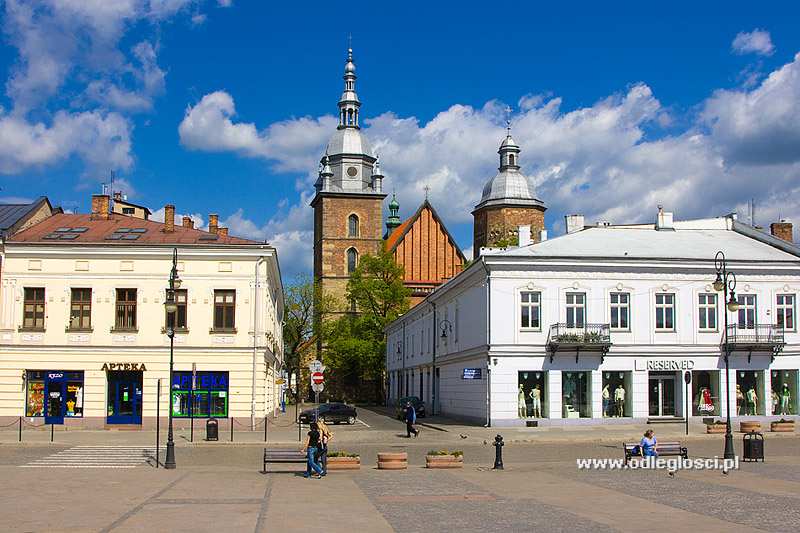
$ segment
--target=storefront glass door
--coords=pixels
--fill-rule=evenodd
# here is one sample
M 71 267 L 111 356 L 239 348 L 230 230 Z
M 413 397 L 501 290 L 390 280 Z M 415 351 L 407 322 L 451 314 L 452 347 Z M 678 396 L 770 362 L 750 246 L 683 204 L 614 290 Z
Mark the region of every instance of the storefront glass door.
M 108 372 L 108 380 L 107 403 L 108 408 L 107 417 L 107 424 L 142 424 L 141 410 L 142 398 L 142 372 Z
M 63 401 L 65 394 L 66 383 L 63 378 L 63 373 L 58 372 L 48 373 L 45 383 L 46 408 L 45 415 L 45 424 L 64 424 L 64 419 Z
M 655 375 L 651 375 L 649 379 L 649 391 L 648 395 L 649 411 L 649 416 L 658 417 L 662 417 L 675 416 L 675 376 L 671 374 L 666 376 Z

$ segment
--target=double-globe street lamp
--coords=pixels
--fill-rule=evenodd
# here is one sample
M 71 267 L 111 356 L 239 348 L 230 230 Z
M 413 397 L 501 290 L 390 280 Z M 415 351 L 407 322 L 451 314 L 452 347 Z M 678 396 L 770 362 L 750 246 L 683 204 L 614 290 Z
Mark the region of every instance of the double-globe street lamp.
M 725 368 L 726 372 L 726 401 L 727 407 L 726 428 L 724 450 L 724 459 L 735 459 L 731 420 L 731 402 L 729 362 L 730 350 L 730 346 L 728 340 L 728 311 L 735 312 L 738 310 L 739 306 L 735 296 L 736 278 L 735 274 L 727 270 L 727 262 L 723 251 L 718 251 L 715 257 L 716 278 L 713 284 L 714 289 L 718 292 L 723 292 L 725 305 L 727 309 L 724 313 L 724 338 L 723 343 Z
M 178 308 L 176 294 L 176 290 L 180 288 L 181 282 L 177 272 L 177 247 L 173 251 L 172 269 L 171 269 L 165 303 L 165 308 L 167 315 L 167 325 L 166 332 L 170 340 L 169 381 L 169 410 L 168 435 L 164 468 L 169 469 L 176 469 L 173 433 L 173 391 L 172 393 L 174 358 L 174 339 Z

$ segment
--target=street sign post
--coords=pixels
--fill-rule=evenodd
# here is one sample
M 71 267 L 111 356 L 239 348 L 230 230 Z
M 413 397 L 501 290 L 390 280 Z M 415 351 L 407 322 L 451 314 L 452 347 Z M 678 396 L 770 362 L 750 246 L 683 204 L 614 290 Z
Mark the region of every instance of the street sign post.
M 326 367 L 319 360 L 315 360 L 309 363 L 311 387 L 315 394 L 315 403 L 319 405 L 319 393 L 324 390 L 324 375 L 323 373 Z

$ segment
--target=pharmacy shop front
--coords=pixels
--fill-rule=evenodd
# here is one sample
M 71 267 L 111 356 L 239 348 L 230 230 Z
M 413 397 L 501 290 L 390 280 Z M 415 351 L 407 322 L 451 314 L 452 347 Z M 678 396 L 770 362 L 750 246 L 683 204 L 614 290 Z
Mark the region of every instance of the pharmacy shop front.
M 736 354 L 730 356 L 730 372 L 726 380 L 724 358 L 715 354 L 690 354 L 678 357 L 605 356 L 555 357 L 499 357 L 491 360 L 490 408 L 493 426 L 530 426 L 636 423 L 657 419 L 678 420 L 685 417 L 709 419 L 726 416 L 726 387 L 730 387 L 731 415 L 737 417 L 797 416 L 800 357 Z M 443 391 L 442 401 L 447 406 L 447 399 Z

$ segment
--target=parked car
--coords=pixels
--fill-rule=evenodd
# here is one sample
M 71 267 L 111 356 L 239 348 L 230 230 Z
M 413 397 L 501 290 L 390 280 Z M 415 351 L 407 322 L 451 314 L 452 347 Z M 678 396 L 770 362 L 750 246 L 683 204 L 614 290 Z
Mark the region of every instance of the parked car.
M 308 424 L 316 418 L 317 414 L 327 424 L 338 424 L 342 422 L 350 424 L 355 424 L 357 417 L 357 412 L 354 407 L 341 403 L 335 402 L 331 403 L 320 404 L 318 408 L 303 410 L 298 417 L 300 422 L 304 424 Z
M 409 397 L 405 397 L 398 400 L 396 408 L 396 416 L 399 420 L 403 420 L 405 417 L 406 404 L 410 401 L 415 410 L 418 418 L 426 417 L 425 404 L 419 397 L 413 396 Z

